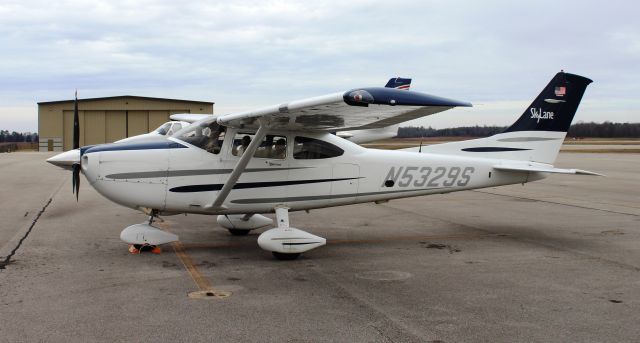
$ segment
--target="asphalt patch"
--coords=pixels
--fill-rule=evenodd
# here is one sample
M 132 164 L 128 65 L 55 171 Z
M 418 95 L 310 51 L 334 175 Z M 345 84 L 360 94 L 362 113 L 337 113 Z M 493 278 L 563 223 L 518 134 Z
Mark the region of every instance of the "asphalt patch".
M 420 243 L 424 248 L 431 249 L 435 249 L 439 250 L 448 249 L 449 253 L 454 253 L 462 251 L 458 248 L 454 246 L 448 244 L 436 243 L 424 242 L 420 242 Z

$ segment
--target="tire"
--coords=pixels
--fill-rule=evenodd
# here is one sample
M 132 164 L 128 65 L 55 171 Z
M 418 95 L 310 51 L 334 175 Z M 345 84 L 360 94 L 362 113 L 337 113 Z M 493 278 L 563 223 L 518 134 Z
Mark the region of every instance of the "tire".
M 302 253 L 282 253 L 273 251 L 272 253 L 275 258 L 279 260 L 294 260 L 298 258 L 301 254 Z
M 228 230 L 232 235 L 237 236 L 244 236 L 248 235 L 251 230 L 237 229 L 228 229 Z

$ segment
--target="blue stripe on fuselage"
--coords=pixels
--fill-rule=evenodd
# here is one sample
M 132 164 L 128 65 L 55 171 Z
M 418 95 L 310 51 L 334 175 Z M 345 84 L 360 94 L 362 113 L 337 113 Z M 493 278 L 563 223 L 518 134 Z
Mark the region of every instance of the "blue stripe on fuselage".
M 171 141 L 162 141 L 160 142 L 156 142 L 126 143 L 118 143 L 102 144 L 88 147 L 88 149 L 84 150 L 84 146 L 81 150 L 81 155 L 98 152 L 109 151 L 139 150 L 173 149 L 184 148 L 188 148 L 187 146 Z

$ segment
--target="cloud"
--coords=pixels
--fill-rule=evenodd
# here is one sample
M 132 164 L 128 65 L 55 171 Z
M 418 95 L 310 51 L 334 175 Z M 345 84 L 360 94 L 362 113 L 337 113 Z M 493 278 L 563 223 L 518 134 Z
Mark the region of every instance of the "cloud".
M 8 107 L 31 107 L 37 101 L 67 99 L 77 87 L 82 96 L 93 97 L 128 94 L 216 101 L 216 111 L 259 106 L 366 85 L 381 85 L 391 76 L 413 77 L 415 89 L 442 96 L 480 103 L 524 103 L 533 98 L 559 69 L 587 75 L 596 81 L 587 92 L 587 98 L 601 104 L 614 97 L 628 106 L 629 121 L 636 120 L 637 103 L 632 101 L 640 92 L 638 60 L 640 53 L 640 26 L 634 17 L 639 7 L 630 1 L 607 1 L 607 7 L 596 1 L 539 1 L 526 3 L 505 1 L 348 1 L 297 2 L 293 1 L 203 1 L 178 4 L 173 1 L 77 1 L 3 0 L 0 4 L 0 46 L 4 47 L 0 62 L 0 116 L 6 124 Z M 458 125 L 457 117 L 451 116 L 442 125 Z M 523 109 L 513 107 L 510 111 L 518 113 Z

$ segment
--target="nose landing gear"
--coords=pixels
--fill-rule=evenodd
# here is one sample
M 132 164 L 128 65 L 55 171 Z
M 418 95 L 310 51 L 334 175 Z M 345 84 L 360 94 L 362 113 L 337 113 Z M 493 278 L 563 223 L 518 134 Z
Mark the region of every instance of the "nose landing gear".
M 138 254 L 147 251 L 157 254 L 162 253 L 159 245 L 177 241 L 179 240 L 178 236 L 168 232 L 159 229 L 151 225 L 157 215 L 157 211 L 155 210 L 151 212 L 148 222 L 144 223 L 131 225 L 123 230 L 120 235 L 121 240 L 129 244 L 129 252 L 133 254 Z

